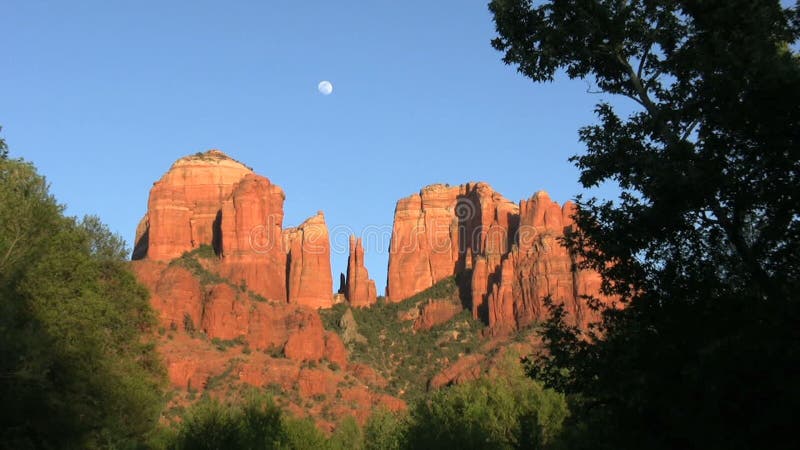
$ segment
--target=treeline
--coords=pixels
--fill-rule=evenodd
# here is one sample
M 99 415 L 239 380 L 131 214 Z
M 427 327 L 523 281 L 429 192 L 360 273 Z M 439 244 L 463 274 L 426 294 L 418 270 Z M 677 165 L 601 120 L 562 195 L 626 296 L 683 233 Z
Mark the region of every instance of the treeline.
M 8 159 L 4 143 L 0 148 L 0 405 L 0 447 L 14 449 L 41 448 L 125 448 L 139 445 L 155 427 L 164 404 L 162 385 L 163 369 L 149 337 L 154 320 L 148 301 L 148 294 L 127 269 L 125 261 L 128 253 L 123 240 L 109 231 L 95 216 L 78 220 L 64 215 L 64 209 L 50 194 L 45 180 L 29 162 Z
M 352 417 L 344 417 L 330 437 L 321 432 L 311 419 L 298 419 L 284 412 L 267 397 L 254 390 L 246 402 L 228 406 L 207 398 L 191 406 L 176 429 L 164 428 L 150 443 L 154 448 L 191 450 L 214 449 L 281 449 L 348 450 L 353 449 L 374 450 L 451 448 L 456 449 L 530 449 L 557 448 L 564 421 L 568 414 L 564 397 L 523 375 L 517 359 L 510 372 L 501 377 L 483 379 L 439 390 L 414 405 L 406 412 L 374 411 L 362 428 Z
M 509 356 L 498 376 L 440 390 L 412 405 L 407 412 L 376 411 L 362 428 L 351 418 L 344 418 L 331 435 L 322 434 L 311 419 L 298 419 L 276 407 L 268 397 L 254 388 L 247 401 L 239 404 L 223 404 L 206 397 L 188 409 L 177 425 L 165 425 L 159 421 L 165 405 L 165 375 L 153 343 L 155 321 L 146 292 L 128 269 L 126 244 L 95 217 L 75 218 L 64 216 L 64 209 L 49 192 L 47 182 L 28 162 L 8 158 L 3 144 L 0 156 L 0 382 L 0 449 L 81 448 L 232 449 L 283 448 L 287 449 L 548 448 L 555 444 L 568 412 L 564 396 L 546 388 L 525 375 L 518 357 Z

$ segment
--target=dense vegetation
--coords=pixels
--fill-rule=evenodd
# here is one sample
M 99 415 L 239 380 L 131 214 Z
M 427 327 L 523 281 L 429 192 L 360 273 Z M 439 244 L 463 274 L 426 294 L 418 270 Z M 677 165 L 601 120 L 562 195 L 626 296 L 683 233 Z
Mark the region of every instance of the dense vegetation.
M 165 432 L 154 445 L 179 449 L 256 449 L 311 449 L 316 450 L 373 449 L 377 450 L 450 448 L 479 449 L 552 448 L 567 414 L 566 403 L 562 395 L 543 388 L 536 382 L 524 376 L 517 360 L 509 359 L 508 376 L 500 379 L 484 379 L 438 391 L 429 398 L 417 402 L 408 413 L 393 413 L 383 410 L 376 411 L 362 428 L 350 417 L 342 419 L 333 434 L 326 437 L 309 419 L 297 419 L 285 413 L 262 394 L 253 391 L 245 403 L 224 405 L 206 398 L 194 405 L 185 416 L 185 420 L 174 433 Z
M 64 216 L 63 209 L 49 193 L 45 180 L 27 162 L 5 158 L 0 158 L 0 351 L 0 404 L 0 447 L 19 449 L 30 448 L 62 448 L 127 447 L 142 442 L 155 425 L 163 405 L 161 392 L 162 369 L 151 342 L 146 337 L 153 323 L 147 292 L 125 267 L 126 250 L 122 239 L 112 234 L 95 216 L 78 220 Z
M 624 119 L 610 104 L 602 103 L 596 109 L 601 123 L 579 131 L 589 151 L 573 158 L 586 188 L 607 182 L 617 183 L 622 191 L 618 202 L 580 199 L 579 232 L 566 242 L 585 258 L 585 264 L 603 273 L 605 293 L 619 296 L 625 308 L 605 311 L 601 325 L 584 337 L 565 325 L 558 307 L 545 335 L 551 353 L 531 362 L 532 374 L 573 397 L 575 448 L 786 448 L 797 444 L 792 419 L 800 406 L 800 386 L 795 377 L 800 360 L 800 163 L 800 64 L 793 48 L 800 36 L 800 7 L 782 8 L 778 0 L 654 0 L 614 1 L 554 0 L 534 3 L 529 0 L 495 0 L 490 4 L 499 34 L 493 45 L 505 54 L 504 60 L 535 81 L 551 81 L 559 70 L 594 84 L 595 90 L 632 100 L 640 107 Z
M 403 320 L 402 316 L 416 311 L 420 305 L 431 300 L 450 301 L 460 305 L 458 286 L 455 277 L 448 277 L 429 288 L 403 301 L 395 303 L 379 298 L 378 303 L 368 308 L 350 308 L 345 304 L 340 304 L 329 310 L 320 311 L 325 327 L 340 333 L 345 333 L 338 321 L 349 308 L 357 325 L 357 330 L 365 339 L 347 344 L 351 361 L 366 363 L 375 369 L 389 381 L 388 392 L 409 400 L 416 400 L 427 391 L 427 383 L 435 374 L 460 357 L 477 349 L 480 344 L 480 332 L 484 327 L 482 323 L 473 319 L 470 312 L 466 310 L 449 321 L 424 332 L 414 332 L 412 320 Z

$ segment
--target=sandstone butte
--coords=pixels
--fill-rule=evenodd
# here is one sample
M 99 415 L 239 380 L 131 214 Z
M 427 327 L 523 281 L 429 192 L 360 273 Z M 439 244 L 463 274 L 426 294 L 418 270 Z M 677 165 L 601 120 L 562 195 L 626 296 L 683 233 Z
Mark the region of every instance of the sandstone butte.
M 151 189 L 147 211 L 137 228 L 132 267 L 149 292 L 163 330 L 169 328 L 172 339 L 161 339 L 160 346 L 172 385 L 185 389 L 201 387 L 235 365 L 237 381 L 258 386 L 279 385 L 286 391 L 297 387 L 304 398 L 325 397 L 337 417 L 352 414 L 363 420 L 373 406 L 383 405 L 395 410 L 406 407 L 403 401 L 369 388 L 387 384 L 371 367 L 349 362 L 346 348 L 336 333 L 325 331 L 316 309 L 333 306 L 329 232 L 321 211 L 295 228 L 283 228 L 284 190 L 218 150 L 213 150 L 179 159 Z M 401 301 L 448 277 L 458 275 L 474 317 L 488 323 L 489 335 L 499 337 L 546 317 L 542 300 L 546 295 L 565 304 L 573 324 L 584 326 L 595 318 L 582 296 L 593 295 L 608 303 L 613 300 L 599 295 L 600 277 L 596 272 L 577 269 L 576 260 L 557 240 L 572 229 L 574 204 L 557 205 L 542 191 L 516 205 L 482 182 L 457 186 L 433 185 L 397 202 L 390 251 L 386 297 L 391 301 Z M 341 291 L 353 307 L 369 306 L 376 302 L 376 287 L 365 266 L 363 242 L 351 236 L 347 271 Z M 420 332 L 447 321 L 461 310 L 463 298 L 436 299 L 419 306 L 412 328 Z M 215 257 L 200 260 L 203 270 L 215 276 L 207 280 L 173 260 L 203 245 L 212 246 Z M 474 377 L 485 358 L 476 357 L 475 361 L 456 361 L 433 385 Z M 245 340 L 253 354 L 228 349 L 221 353 L 206 341 L 191 338 L 195 330 L 220 341 Z M 307 366 L 308 361 L 328 361 L 342 370 Z M 349 374 L 354 381 L 344 383 Z
M 203 245 L 211 245 L 219 256 L 219 273 L 237 285 L 241 284 L 267 299 L 312 307 L 330 307 L 333 303 L 329 234 L 321 211 L 295 228 L 283 229 L 283 204 L 285 195 L 282 189 L 218 150 L 212 150 L 179 159 L 159 181 L 155 182 L 150 192 L 147 212 L 137 228 L 133 260 L 146 259 L 153 261 L 169 261 Z
M 399 200 L 396 207 L 391 241 L 386 293 L 390 301 L 400 301 L 430 287 L 442 279 L 459 274 L 467 274 L 468 302 L 474 317 L 487 323 L 491 334 L 504 334 L 545 318 L 548 313 L 542 300 L 549 295 L 555 302 L 564 304 L 572 324 L 583 327 L 597 319 L 597 313 L 588 307 L 585 297 L 590 295 L 609 305 L 613 300 L 600 294 L 600 276 L 595 271 L 577 269 L 576 258 L 558 240 L 572 230 L 575 207 L 570 201 L 559 207 L 543 190 L 517 204 L 506 199 L 483 182 L 452 186 L 437 184 L 425 187 L 419 193 Z
M 370 368 L 349 363 L 347 351 L 338 334 L 325 330 L 316 309 L 333 305 L 329 234 L 321 211 L 295 228 L 283 228 L 283 204 L 285 196 L 281 188 L 219 151 L 213 150 L 179 159 L 151 189 L 147 212 L 137 227 L 132 267 L 140 281 L 147 287 L 162 330 L 169 330 L 169 339 L 160 338 L 159 351 L 164 358 L 172 385 L 188 390 L 206 387 L 214 378 L 230 372 L 235 382 L 259 386 L 279 386 L 287 393 L 297 388 L 302 398 L 324 397 L 325 408 L 338 417 L 353 415 L 363 421 L 374 407 L 381 405 L 393 410 L 405 408 L 404 402 L 369 387 L 386 382 Z M 374 303 L 375 289 L 363 265 L 363 249 L 360 244 L 351 250 L 354 302 Z M 215 257 L 198 259 L 203 271 L 213 276 L 204 277 L 174 260 L 202 245 L 212 245 Z M 231 348 L 222 352 L 207 340 L 191 337 L 200 332 L 213 342 L 246 342 L 247 351 Z M 315 415 L 322 428 L 334 425 L 300 404 L 287 405 L 297 413 Z M 310 366 L 306 363 L 324 361 L 332 365 Z

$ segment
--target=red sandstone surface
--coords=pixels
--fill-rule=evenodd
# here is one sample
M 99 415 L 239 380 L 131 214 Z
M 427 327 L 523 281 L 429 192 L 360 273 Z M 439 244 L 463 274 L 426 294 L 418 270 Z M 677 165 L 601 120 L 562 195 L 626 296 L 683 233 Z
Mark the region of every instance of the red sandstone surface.
M 133 261 L 132 267 L 138 278 L 151 291 L 151 302 L 158 315 L 162 336 L 159 340 L 158 349 L 164 359 L 170 383 L 184 392 L 211 389 L 212 380 L 217 379 L 226 386 L 211 395 L 228 395 L 233 387 L 243 384 L 276 389 L 282 398 L 297 398 L 283 406 L 300 415 L 312 415 L 323 429 L 331 429 L 335 424 L 321 415 L 322 408 L 338 418 L 351 415 L 363 423 L 373 409 L 382 406 L 394 410 L 406 408 L 404 401 L 380 392 L 387 382 L 367 366 L 349 363 L 347 351 L 339 335 L 324 329 L 317 311 L 304 305 L 259 300 L 228 282 L 203 284 L 188 270 L 178 265 L 157 261 Z M 210 272 L 222 265 L 213 261 L 204 262 Z M 229 348 L 220 349 L 220 343 L 231 343 Z M 308 401 L 313 398 L 314 407 L 308 408 Z
M 364 264 L 364 251 L 361 238 L 350 236 L 349 245 L 349 254 L 346 278 L 344 292 L 347 299 L 352 306 L 358 307 L 369 306 L 376 303 L 377 295 L 376 288 L 374 280 L 370 279 L 368 272 Z
M 505 334 L 547 317 L 543 299 L 549 295 L 555 302 L 565 303 L 572 324 L 584 327 L 598 317 L 588 307 L 583 296 L 592 295 L 607 303 L 613 300 L 600 295 L 598 273 L 577 268 L 576 259 L 559 241 L 573 226 L 574 205 L 569 202 L 561 206 L 554 202 L 542 191 L 516 205 L 504 198 L 485 183 L 470 183 L 458 186 L 434 185 L 422 189 L 419 193 L 397 201 L 390 252 L 387 295 L 390 301 L 400 301 L 426 289 L 442 279 L 472 269 L 469 287 L 473 315 L 490 325 L 489 334 Z
M 237 285 L 242 285 L 269 300 L 282 301 L 313 307 L 330 307 L 333 303 L 333 287 L 330 262 L 330 246 L 327 226 L 321 212 L 295 228 L 283 229 L 283 206 L 285 195 L 282 189 L 218 150 L 211 151 L 181 158 L 170 169 L 151 189 L 147 212 L 137 228 L 136 244 L 133 259 L 168 261 L 203 245 L 211 245 L 220 258 L 219 273 Z
M 231 385 L 242 384 L 279 389 L 300 396 L 284 405 L 294 412 L 313 415 L 324 428 L 334 425 L 321 412 L 332 418 L 351 414 L 363 421 L 376 405 L 405 409 L 404 401 L 380 392 L 390 382 L 369 365 L 350 362 L 347 349 L 338 334 L 324 329 L 317 309 L 333 306 L 329 231 L 321 212 L 294 228 L 283 228 L 284 190 L 221 152 L 215 150 L 179 159 L 151 189 L 147 212 L 138 226 L 132 268 L 149 291 L 162 331 L 159 347 L 174 387 L 188 391 L 205 388 L 222 377 Z M 577 269 L 576 258 L 558 240 L 573 228 L 574 204 L 558 205 L 543 191 L 515 205 L 484 183 L 470 183 L 458 186 L 432 185 L 396 203 L 387 281 L 387 300 L 401 301 L 450 276 L 472 272 L 459 280 L 473 316 L 489 325 L 481 352 L 508 345 L 506 335 L 546 317 L 545 296 L 565 304 L 572 323 L 582 326 L 597 318 L 581 297 L 592 294 L 607 303 L 613 300 L 599 295 L 600 277 L 596 272 Z M 365 265 L 362 240 L 351 236 L 347 271 L 342 292 L 352 307 L 368 307 L 376 303 L 377 293 Z M 398 315 L 398 320 L 413 320 L 413 331 L 422 333 L 451 319 L 464 309 L 458 298 L 432 299 Z M 476 378 L 496 366 L 496 360 L 478 352 L 450 362 L 448 367 L 428 382 L 431 389 Z M 203 245 L 212 246 L 214 256 L 200 260 L 201 272 L 174 259 Z M 517 351 L 533 351 L 530 342 Z M 308 398 L 324 399 L 309 406 Z

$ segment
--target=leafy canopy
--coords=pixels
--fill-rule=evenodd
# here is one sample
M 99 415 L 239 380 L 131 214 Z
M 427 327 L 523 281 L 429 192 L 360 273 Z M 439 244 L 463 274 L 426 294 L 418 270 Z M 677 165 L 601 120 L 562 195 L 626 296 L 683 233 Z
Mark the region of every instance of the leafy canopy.
M 4 406 L 0 415 L 0 448 L 70 448 L 125 447 L 143 442 L 156 425 L 163 403 L 161 388 L 163 370 L 147 335 L 153 323 L 147 292 L 126 268 L 124 242 L 93 216 L 80 221 L 64 216 L 63 209 L 49 193 L 47 184 L 31 164 L 18 160 L 0 159 L 0 378 L 0 401 Z
M 618 296 L 626 308 L 606 311 L 600 327 L 583 337 L 564 324 L 558 307 L 544 336 L 551 351 L 532 366 L 535 375 L 571 394 L 578 403 L 576 418 L 594 434 L 594 448 L 749 448 L 763 446 L 767 439 L 788 439 L 789 419 L 800 402 L 789 368 L 798 363 L 798 295 L 800 267 L 800 144 L 800 64 L 792 49 L 800 35 L 799 7 L 783 8 L 777 0 L 549 0 L 494 0 L 490 4 L 499 36 L 492 43 L 524 75 L 537 82 L 552 81 L 560 73 L 592 82 L 598 91 L 634 101 L 638 109 L 622 118 L 610 103 L 600 103 L 595 109 L 600 123 L 579 130 L 587 151 L 571 159 L 581 171 L 580 181 L 587 189 L 607 181 L 618 185 L 622 193 L 616 202 L 579 198 L 578 231 L 566 243 L 583 256 L 583 264 L 602 273 L 604 293 Z
M 502 377 L 484 378 L 431 393 L 428 399 L 420 400 L 411 410 L 410 428 L 407 433 L 409 448 L 507 449 L 524 448 L 545 448 L 554 442 L 568 413 L 563 395 L 542 387 L 539 383 L 524 377 L 517 359 L 510 355 L 501 371 L 507 375 Z

